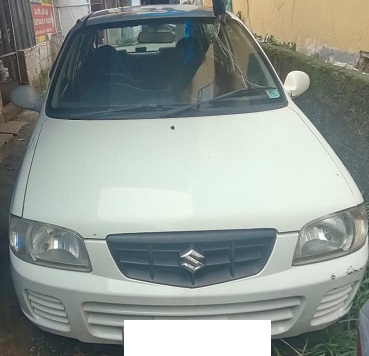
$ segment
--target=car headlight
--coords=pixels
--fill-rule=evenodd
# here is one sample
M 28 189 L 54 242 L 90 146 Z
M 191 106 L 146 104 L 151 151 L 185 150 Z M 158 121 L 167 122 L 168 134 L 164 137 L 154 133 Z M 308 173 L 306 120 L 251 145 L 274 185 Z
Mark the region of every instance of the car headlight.
M 82 237 L 74 231 L 56 226 L 11 216 L 9 223 L 9 239 L 11 249 L 15 255 L 24 261 L 39 265 L 56 268 L 88 272 L 91 271 L 91 266 L 87 251 Z
M 364 203 L 362 205 L 330 215 L 324 217 L 309 223 L 303 227 L 299 234 L 299 238 L 294 257 L 293 264 L 299 265 L 321 261 L 330 259 L 345 255 L 356 251 L 365 245 L 368 232 L 368 220 Z

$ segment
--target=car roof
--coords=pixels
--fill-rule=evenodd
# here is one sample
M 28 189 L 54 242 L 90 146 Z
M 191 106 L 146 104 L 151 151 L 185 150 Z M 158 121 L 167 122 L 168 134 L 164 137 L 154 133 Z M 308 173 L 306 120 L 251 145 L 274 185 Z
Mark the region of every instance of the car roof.
M 96 25 L 121 21 L 145 20 L 159 18 L 163 19 L 166 18 L 192 18 L 207 18 L 211 17 L 214 18 L 215 16 L 211 7 L 206 7 L 191 5 L 150 5 L 148 6 L 131 6 L 101 10 L 90 14 L 86 17 L 83 20 L 84 25 Z

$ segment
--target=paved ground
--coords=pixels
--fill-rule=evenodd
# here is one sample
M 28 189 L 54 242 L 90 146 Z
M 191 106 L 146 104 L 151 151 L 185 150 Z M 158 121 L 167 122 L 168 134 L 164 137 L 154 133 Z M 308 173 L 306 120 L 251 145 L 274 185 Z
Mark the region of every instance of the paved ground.
M 33 356 L 55 355 L 60 356 L 109 355 L 123 355 L 123 350 L 121 346 L 113 346 L 84 344 L 77 341 L 49 334 L 42 331 L 29 322 L 23 315 L 18 305 L 10 276 L 9 263 L 8 240 L 8 228 L 7 224 L 10 201 L 15 180 L 22 161 L 23 156 L 37 117 L 35 113 L 27 111 L 21 115 L 20 120 L 24 120 L 29 123 L 8 143 L 3 146 L 0 151 L 0 355 Z

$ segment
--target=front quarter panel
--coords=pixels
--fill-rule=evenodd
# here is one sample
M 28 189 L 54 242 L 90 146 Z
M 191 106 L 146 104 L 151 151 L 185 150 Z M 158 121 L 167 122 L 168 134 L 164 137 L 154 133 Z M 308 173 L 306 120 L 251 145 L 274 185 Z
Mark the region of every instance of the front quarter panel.
M 18 216 L 22 218 L 23 212 L 24 202 L 26 191 L 29 175 L 39 136 L 41 132 L 44 123 L 46 119 L 45 113 L 43 108 L 39 116 L 38 120 L 31 137 L 18 175 L 13 192 L 12 200 L 11 202 L 10 213 Z

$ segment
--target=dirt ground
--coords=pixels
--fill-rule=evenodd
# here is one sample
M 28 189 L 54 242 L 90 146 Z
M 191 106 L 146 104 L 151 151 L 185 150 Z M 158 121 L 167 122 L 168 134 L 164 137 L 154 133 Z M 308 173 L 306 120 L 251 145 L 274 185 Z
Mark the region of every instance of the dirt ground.
M 9 265 L 8 236 L 8 218 L 10 201 L 15 180 L 31 134 L 37 118 L 37 113 L 26 111 L 21 114 L 20 120 L 29 122 L 10 142 L 1 148 L 0 153 L 0 355 L 33 356 L 55 355 L 59 356 L 108 355 L 123 355 L 123 347 L 118 345 L 110 346 L 102 345 L 86 344 L 70 339 L 50 334 L 42 331 L 36 327 L 24 316 L 19 307 L 11 280 Z

